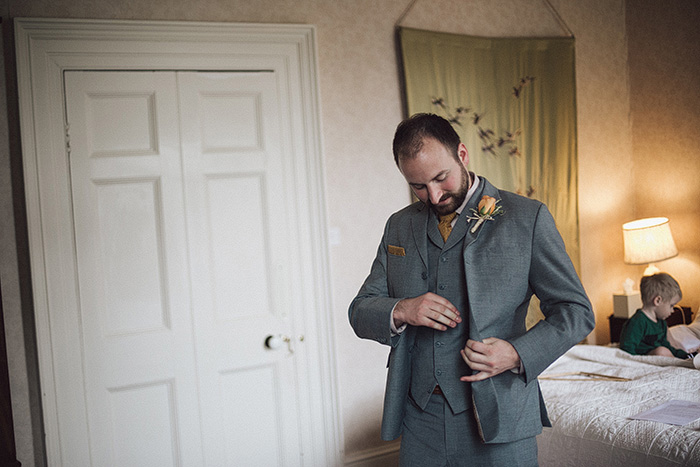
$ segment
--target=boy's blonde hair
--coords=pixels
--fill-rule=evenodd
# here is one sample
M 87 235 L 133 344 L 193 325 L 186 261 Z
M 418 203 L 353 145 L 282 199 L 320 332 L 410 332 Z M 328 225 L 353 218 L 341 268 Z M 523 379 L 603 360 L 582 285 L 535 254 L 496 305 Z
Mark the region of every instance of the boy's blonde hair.
M 652 306 L 654 297 L 659 296 L 665 301 L 670 301 L 677 295 L 681 300 L 682 294 L 679 284 L 673 277 L 666 273 L 657 273 L 652 275 L 642 277 L 640 284 L 640 289 L 643 306 Z

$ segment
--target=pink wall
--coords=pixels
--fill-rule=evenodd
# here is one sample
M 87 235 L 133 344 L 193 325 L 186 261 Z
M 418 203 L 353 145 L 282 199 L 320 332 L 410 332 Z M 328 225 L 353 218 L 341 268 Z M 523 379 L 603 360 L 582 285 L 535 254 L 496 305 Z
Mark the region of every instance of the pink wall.
M 660 216 L 668 217 L 679 252 L 677 257 L 658 264 L 659 268 L 673 275 L 680 283 L 684 297 L 680 304 L 691 307 L 696 314 L 700 303 L 700 152 L 700 16 L 700 3 L 690 0 L 667 2 L 641 0 L 629 3 L 626 10 L 629 41 L 629 64 L 634 171 L 633 195 L 636 218 Z M 629 267 L 631 271 L 639 272 L 640 268 Z

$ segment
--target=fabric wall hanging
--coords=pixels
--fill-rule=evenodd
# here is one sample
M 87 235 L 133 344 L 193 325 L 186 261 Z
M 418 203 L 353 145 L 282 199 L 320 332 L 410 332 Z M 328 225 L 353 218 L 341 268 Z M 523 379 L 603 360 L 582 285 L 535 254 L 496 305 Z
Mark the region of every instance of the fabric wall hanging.
M 538 199 L 547 204 L 556 221 L 574 265 L 579 266 L 578 204 L 574 37 L 542 38 L 485 38 L 404 28 L 398 28 L 407 113 L 429 112 L 444 116 L 452 121 L 470 153 L 470 170 L 487 178 L 498 187 Z

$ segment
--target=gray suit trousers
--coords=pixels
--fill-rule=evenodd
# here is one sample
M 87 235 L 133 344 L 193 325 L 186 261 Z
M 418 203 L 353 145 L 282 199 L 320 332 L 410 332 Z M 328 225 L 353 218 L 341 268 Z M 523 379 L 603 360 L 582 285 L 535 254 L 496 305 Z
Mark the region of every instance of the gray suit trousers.
M 537 466 L 537 446 L 535 437 L 528 438 L 510 443 L 485 444 L 480 441 L 477 425 L 471 410 L 465 411 L 455 415 L 442 395 L 432 394 L 425 409 L 421 410 L 410 397 L 404 422 L 400 453 L 400 467 L 502 467 L 530 467 Z

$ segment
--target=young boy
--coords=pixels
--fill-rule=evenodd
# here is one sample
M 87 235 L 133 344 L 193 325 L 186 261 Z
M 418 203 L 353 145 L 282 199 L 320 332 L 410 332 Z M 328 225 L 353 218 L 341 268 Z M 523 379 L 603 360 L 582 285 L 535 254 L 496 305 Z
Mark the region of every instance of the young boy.
M 680 287 L 676 280 L 666 273 L 658 273 L 653 275 L 642 277 L 640 284 L 640 289 L 643 307 L 637 311 L 623 326 L 620 339 L 620 348 L 634 355 L 645 355 L 674 356 L 680 358 L 688 358 L 688 352 L 672 347 L 667 338 L 667 324 L 665 320 L 672 314 L 673 308 L 682 298 Z

